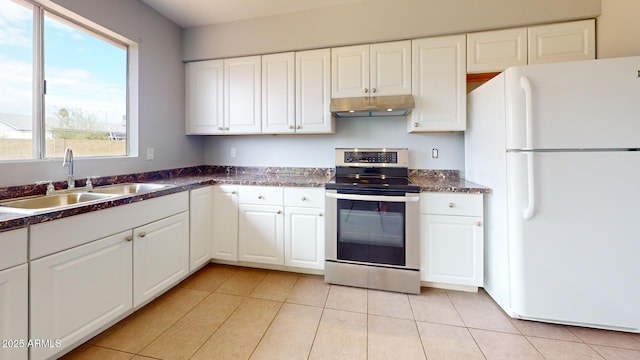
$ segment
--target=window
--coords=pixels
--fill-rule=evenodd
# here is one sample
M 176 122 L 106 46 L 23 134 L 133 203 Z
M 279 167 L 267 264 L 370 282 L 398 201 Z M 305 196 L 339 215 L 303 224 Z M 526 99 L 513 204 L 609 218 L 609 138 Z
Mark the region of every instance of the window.
M 48 9 L 20 0 L 0 0 L 0 85 L 0 140 L 0 160 L 41 159 L 61 157 L 66 147 L 71 146 L 76 157 L 126 156 L 130 154 L 130 118 L 128 110 L 128 75 L 129 44 L 103 32 L 98 31 Z

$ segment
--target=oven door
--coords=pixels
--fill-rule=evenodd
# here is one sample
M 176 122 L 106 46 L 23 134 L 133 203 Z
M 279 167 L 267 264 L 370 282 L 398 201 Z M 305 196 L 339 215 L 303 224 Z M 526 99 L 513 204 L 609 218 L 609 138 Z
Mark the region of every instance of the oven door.
M 325 249 L 327 261 L 332 261 L 354 263 L 402 268 L 419 269 L 419 194 L 411 193 L 390 193 L 386 194 L 380 191 L 361 193 L 344 193 L 329 189 L 326 193 L 326 204 L 327 220 Z

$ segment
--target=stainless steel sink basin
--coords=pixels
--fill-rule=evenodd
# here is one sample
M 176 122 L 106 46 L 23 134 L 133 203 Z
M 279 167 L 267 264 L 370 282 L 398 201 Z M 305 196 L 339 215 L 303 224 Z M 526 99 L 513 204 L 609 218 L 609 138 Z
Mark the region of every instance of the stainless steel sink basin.
M 0 203 L 0 206 L 10 211 L 29 213 L 33 213 L 52 210 L 69 207 L 79 204 L 86 204 L 114 197 L 114 195 L 108 194 L 91 193 L 83 192 L 79 192 L 75 193 L 66 193 L 49 195 L 8 201 Z
M 121 184 L 117 184 L 94 188 L 91 193 L 107 194 L 122 195 L 130 195 L 147 192 L 163 189 L 167 188 L 174 187 L 174 185 L 166 184 L 144 183 L 125 183 Z

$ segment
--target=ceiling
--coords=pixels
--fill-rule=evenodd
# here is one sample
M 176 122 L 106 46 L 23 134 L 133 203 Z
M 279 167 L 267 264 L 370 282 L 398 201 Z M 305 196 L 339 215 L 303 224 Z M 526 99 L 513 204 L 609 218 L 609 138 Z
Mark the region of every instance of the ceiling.
M 361 2 L 369 0 L 179 0 L 141 0 L 178 25 L 184 28 L 216 24 L 296 12 L 352 3 Z

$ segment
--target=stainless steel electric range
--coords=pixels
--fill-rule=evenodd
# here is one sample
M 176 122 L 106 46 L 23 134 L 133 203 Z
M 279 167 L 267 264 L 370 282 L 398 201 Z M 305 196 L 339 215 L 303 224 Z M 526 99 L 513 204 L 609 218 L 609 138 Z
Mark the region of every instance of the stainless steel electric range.
M 408 179 L 408 149 L 382 148 L 350 148 L 335 149 L 336 161 L 336 176 L 325 185 L 326 195 L 325 282 L 330 283 L 409 293 L 420 293 L 419 207 L 419 187 Z

